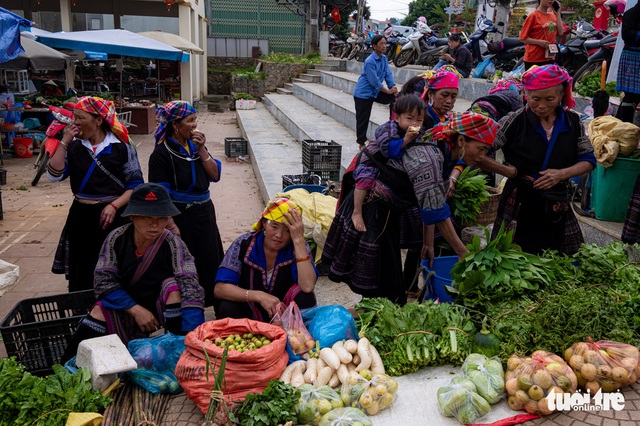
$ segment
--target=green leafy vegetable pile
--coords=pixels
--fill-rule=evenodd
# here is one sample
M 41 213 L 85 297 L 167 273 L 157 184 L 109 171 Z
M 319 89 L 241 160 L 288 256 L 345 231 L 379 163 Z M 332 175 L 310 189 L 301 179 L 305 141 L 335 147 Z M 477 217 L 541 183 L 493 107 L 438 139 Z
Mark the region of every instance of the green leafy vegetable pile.
M 578 84 L 576 84 L 576 91 L 581 95 L 587 97 L 593 97 L 598 90 L 600 90 L 601 84 L 601 72 L 596 72 L 580 80 Z M 611 96 L 617 97 L 621 94 L 615 90 L 616 82 L 610 82 L 605 84 L 605 91 Z
M 564 275 L 574 268 L 567 260 L 561 265 L 557 259 L 548 259 L 523 252 L 518 245 L 512 243 L 513 231 L 505 232 L 502 227 L 494 240 L 490 240 L 489 230 L 485 230 L 487 246 L 481 249 L 479 236 L 474 237 L 471 244 L 467 247 L 471 252 L 455 265 L 451 272 L 453 277 L 452 288 L 447 289 L 458 297 L 457 301 L 465 306 L 481 310 L 489 301 L 494 302 L 519 296 L 539 290 L 556 281 L 556 275 Z
M 471 170 L 471 167 L 466 167 L 460 175 L 456 184 L 455 193 L 451 201 L 454 216 L 460 223 L 470 225 L 476 222 L 482 204 L 488 200 L 490 195 L 486 188 L 487 184 L 486 176 L 478 174 L 480 169 Z
M 16 362 L 14 358 L 1 358 L 0 363 L 0 426 L 30 425 L 43 426 L 65 425 L 69 412 L 100 412 L 112 402 L 111 398 L 104 396 L 98 391 L 93 390 L 89 371 L 81 368 L 77 374 L 71 374 L 60 365 L 53 365 L 54 374 L 44 378 L 36 377 L 24 371 L 24 367 Z
M 377 298 L 373 299 L 364 299 L 355 306 L 360 313 L 357 320 L 360 332 L 366 336 L 380 353 L 387 373 L 394 376 L 406 374 L 427 366 L 448 364 L 461 365 L 469 353 L 475 329 L 468 313 L 463 307 L 447 303 L 439 304 L 428 301 L 423 304 L 411 303 L 401 307 L 386 299 Z
M 300 392 L 294 387 L 278 380 L 272 380 L 261 394 L 257 394 L 249 393 L 239 409 L 234 412 L 229 413 L 230 420 L 243 426 L 268 426 L 282 424 L 291 421 L 297 425 L 296 409 L 295 408 L 301 396 Z

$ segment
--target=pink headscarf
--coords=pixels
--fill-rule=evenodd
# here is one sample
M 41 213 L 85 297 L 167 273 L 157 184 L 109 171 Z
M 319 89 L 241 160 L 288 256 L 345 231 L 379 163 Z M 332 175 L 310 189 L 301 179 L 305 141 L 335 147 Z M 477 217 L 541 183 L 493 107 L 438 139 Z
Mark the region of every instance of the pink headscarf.
M 489 95 L 503 90 L 513 90 L 517 92 L 521 92 L 523 88 L 523 85 L 520 79 L 513 77 L 506 77 L 508 78 L 503 78 L 498 81 L 495 87 L 489 90 Z
M 566 107 L 570 109 L 574 108 L 576 104 L 572 94 L 572 78 L 565 69 L 555 64 L 534 66 L 525 72 L 522 76 L 523 85 L 526 90 L 539 90 L 559 85 L 565 83 L 564 89 L 564 93 L 562 101 Z
M 451 72 L 447 71 L 440 71 L 442 72 L 437 72 L 434 76 L 430 78 L 428 84 L 429 90 L 452 89 L 459 89 L 459 79 L 457 75 Z

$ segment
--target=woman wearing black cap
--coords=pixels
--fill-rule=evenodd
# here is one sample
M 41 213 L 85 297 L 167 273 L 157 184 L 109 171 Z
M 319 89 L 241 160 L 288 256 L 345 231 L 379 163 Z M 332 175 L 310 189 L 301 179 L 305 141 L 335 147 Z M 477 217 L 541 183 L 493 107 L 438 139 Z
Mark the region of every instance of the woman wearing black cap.
M 162 327 L 175 334 L 185 334 L 204 322 L 204 292 L 198 283 L 198 277 L 193 258 L 179 236 L 165 229 L 168 219 L 180 213 L 173 204 L 165 188 L 158 184 L 146 183 L 135 188 L 128 204 L 122 215 L 130 217 L 132 223 L 117 228 L 108 235 L 103 245 L 95 271 L 94 289 L 98 300 L 88 315 L 82 319 L 76 332 L 63 357 L 63 362 L 73 357 L 81 340 L 116 333 L 126 345 L 132 339 L 145 337 Z

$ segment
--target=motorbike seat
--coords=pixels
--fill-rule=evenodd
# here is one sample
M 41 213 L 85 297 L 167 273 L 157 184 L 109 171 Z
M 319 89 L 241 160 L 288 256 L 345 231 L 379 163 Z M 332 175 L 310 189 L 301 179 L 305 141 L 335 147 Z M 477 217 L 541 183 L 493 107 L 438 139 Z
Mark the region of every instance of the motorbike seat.
M 523 45 L 525 44 L 517 38 L 505 38 L 502 40 L 505 49 Z
M 600 41 L 602 40 L 586 40 L 584 44 L 584 47 L 588 50 L 596 49 L 600 47 Z
M 448 45 L 448 38 L 444 37 L 446 38 L 440 38 L 436 39 L 435 44 L 435 46 L 439 47 L 440 46 Z

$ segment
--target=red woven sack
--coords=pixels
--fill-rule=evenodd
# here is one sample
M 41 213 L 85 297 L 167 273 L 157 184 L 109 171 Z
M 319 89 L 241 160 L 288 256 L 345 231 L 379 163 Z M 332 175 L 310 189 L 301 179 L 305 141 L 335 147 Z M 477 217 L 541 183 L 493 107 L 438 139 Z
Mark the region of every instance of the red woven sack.
M 282 328 L 270 324 L 247 319 L 237 319 L 228 318 L 204 323 L 188 334 L 185 339 L 186 349 L 176 364 L 175 374 L 180 384 L 189 398 L 194 401 L 203 413 L 207 411 L 214 380 L 210 371 L 208 381 L 206 375 L 206 360 L 203 350 L 207 351 L 212 363 L 219 363 L 224 349 L 203 340 L 207 339 L 213 342 L 218 337 L 224 338 L 232 334 L 241 334 L 250 333 L 264 335 L 270 339 L 271 343 L 258 349 L 241 353 L 235 350 L 229 351 L 224 375 L 226 383 L 222 391 L 229 402 L 244 400 L 247 393 L 261 393 L 267 386 L 269 381 L 278 379 L 288 363 L 288 356 L 285 350 L 287 335 Z

